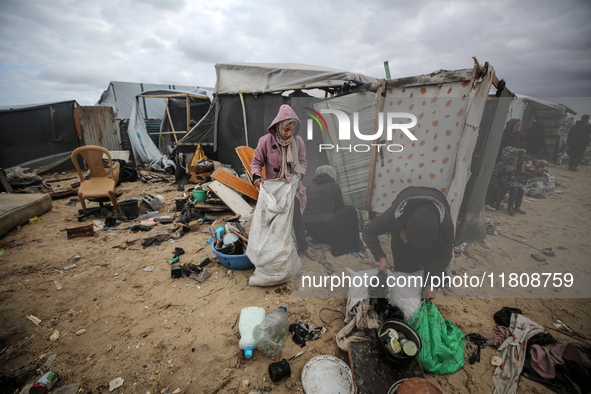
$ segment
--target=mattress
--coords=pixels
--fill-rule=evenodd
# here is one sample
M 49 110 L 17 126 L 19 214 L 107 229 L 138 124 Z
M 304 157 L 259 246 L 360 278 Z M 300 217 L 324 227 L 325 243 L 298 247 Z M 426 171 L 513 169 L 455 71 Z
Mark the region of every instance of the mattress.
M 2 237 L 12 229 L 17 226 L 27 223 L 29 219 L 40 215 L 50 210 L 52 206 L 52 201 L 49 194 L 31 194 L 16 193 L 12 194 L 0 194 L 0 237 Z

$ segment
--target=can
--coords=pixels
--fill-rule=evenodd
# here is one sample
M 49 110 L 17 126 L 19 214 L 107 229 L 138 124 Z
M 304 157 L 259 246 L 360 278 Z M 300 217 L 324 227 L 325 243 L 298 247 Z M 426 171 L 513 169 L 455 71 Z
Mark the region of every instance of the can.
M 393 355 L 397 357 L 401 357 L 402 356 L 401 351 L 401 346 L 398 340 L 397 340 L 393 338 L 389 341 L 388 348 Z
M 398 332 L 395 330 L 391 328 L 389 328 L 383 332 L 381 336 L 384 337 L 391 338 L 393 339 L 398 340 L 399 336 Z
M 415 342 L 410 340 L 406 340 L 402 345 L 402 350 L 405 355 L 409 357 L 413 357 L 417 354 L 418 350 L 417 346 Z
M 55 384 L 59 379 L 58 373 L 52 372 L 48 372 L 35 383 L 29 390 L 29 394 L 46 394 L 53 388 Z

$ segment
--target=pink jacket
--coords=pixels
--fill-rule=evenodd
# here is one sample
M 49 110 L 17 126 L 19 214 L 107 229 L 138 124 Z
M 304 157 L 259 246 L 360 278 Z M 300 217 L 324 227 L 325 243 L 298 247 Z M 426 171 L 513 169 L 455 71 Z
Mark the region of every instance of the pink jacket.
M 276 117 L 268 128 L 268 134 L 260 138 L 251 163 L 251 170 L 254 180 L 261 178 L 262 167 L 265 166 L 265 179 L 276 179 L 280 171 L 282 160 L 281 151 L 277 141 L 272 131 L 274 125 L 284 120 L 293 119 L 296 126 L 292 136 L 292 143 L 296 142 L 299 163 L 303 170 L 303 176 L 307 168 L 306 153 L 306 149 L 303 139 L 298 135 L 300 128 L 300 121 L 293 109 L 288 105 L 284 104 L 280 108 Z

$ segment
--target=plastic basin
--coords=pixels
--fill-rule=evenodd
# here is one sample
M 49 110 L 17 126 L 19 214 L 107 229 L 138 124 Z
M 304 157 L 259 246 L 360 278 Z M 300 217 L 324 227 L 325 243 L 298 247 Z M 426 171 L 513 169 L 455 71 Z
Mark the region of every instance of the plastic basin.
M 245 270 L 255 268 L 253 264 L 245 254 L 235 255 L 230 255 L 222 253 L 216 250 L 213 243 L 213 239 L 211 239 L 211 248 L 214 253 L 217 257 L 221 264 L 230 269 L 235 270 Z

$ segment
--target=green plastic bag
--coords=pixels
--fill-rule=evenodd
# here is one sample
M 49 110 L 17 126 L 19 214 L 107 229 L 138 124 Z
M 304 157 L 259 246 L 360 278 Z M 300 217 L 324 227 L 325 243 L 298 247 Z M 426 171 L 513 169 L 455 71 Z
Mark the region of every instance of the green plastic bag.
M 431 301 L 422 301 L 420 306 L 410 320 L 409 323 L 417 332 L 421 339 L 422 344 L 422 348 L 419 354 L 419 360 L 424 370 L 428 372 L 439 374 L 447 374 L 455 372 L 464 366 L 464 356 L 465 346 L 464 335 L 454 323 L 448 320 L 444 320 L 437 308 Z

